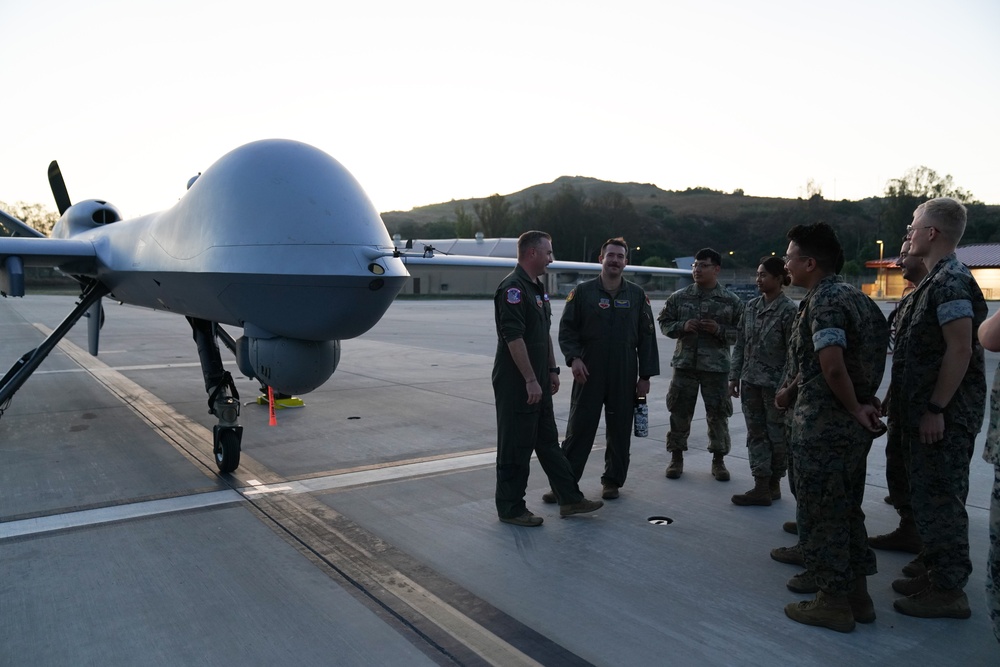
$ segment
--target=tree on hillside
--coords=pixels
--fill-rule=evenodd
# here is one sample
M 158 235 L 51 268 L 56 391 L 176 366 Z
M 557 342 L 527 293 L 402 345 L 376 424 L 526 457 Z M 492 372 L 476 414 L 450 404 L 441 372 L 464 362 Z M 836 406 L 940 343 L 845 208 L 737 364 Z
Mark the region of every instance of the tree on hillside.
M 617 236 L 624 237 L 628 242 L 634 244 L 640 240 L 640 218 L 632 202 L 619 191 L 607 190 L 588 202 L 587 206 L 594 217 L 602 220 L 606 230 L 605 239 L 600 239 L 601 244 L 607 237 Z
M 482 201 L 474 203 L 473 208 L 479 222 L 479 230 L 487 237 L 500 237 L 505 235 L 513 224 L 512 205 L 501 195 L 495 194 Z
M 468 213 L 461 204 L 455 210 L 455 216 L 456 218 L 455 227 L 456 238 L 473 238 L 475 229 L 475 221 L 472 215 Z
M 975 203 L 973 194 L 956 185 L 951 175 L 940 176 L 933 170 L 925 166 L 910 168 L 901 178 L 890 180 L 886 186 L 880 218 L 882 235 L 891 239 L 901 238 L 905 233 L 905 228 L 912 220 L 913 210 L 922 203 L 932 198 L 941 197 L 952 197 L 966 204 Z
M 52 228 L 59 218 L 59 214 L 49 210 L 41 204 L 30 204 L 20 201 L 10 205 L 0 201 L 0 208 L 47 236 L 51 234 Z
M 601 245 L 608 236 L 608 223 L 596 213 L 582 190 L 576 189 L 566 182 L 554 196 L 543 203 L 538 221 L 538 229 L 545 231 L 553 236 L 557 255 L 562 258 L 577 261 L 595 261 Z

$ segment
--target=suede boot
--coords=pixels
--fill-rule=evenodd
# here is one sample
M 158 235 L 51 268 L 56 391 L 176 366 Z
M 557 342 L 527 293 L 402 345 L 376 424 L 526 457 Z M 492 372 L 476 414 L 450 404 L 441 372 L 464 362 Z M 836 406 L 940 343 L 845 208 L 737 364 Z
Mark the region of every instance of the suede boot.
M 791 547 L 780 547 L 772 549 L 770 553 L 772 559 L 783 563 L 801 566 L 805 565 L 800 546 L 801 545 L 797 544 Z
M 791 603 L 785 606 L 785 612 L 788 617 L 797 622 L 814 626 L 823 627 L 844 633 L 853 631 L 855 627 L 855 621 L 847 594 L 831 595 L 819 590 L 814 600 Z
M 786 584 L 786 587 L 793 592 L 801 594 L 807 594 L 816 593 L 820 590 L 812 571 L 806 570 L 791 577 Z
M 770 496 L 772 501 L 781 499 L 781 476 L 772 475 L 770 478 L 769 483 Z
M 922 550 L 922 544 L 913 519 L 904 517 L 897 528 L 893 531 L 887 534 L 870 537 L 869 544 L 873 549 L 900 551 L 917 554 Z
M 907 615 L 924 618 L 946 618 L 967 619 L 972 615 L 967 596 L 962 589 L 942 589 L 931 583 L 921 591 L 913 595 L 895 600 L 893 604 L 896 610 Z
M 667 465 L 665 476 L 671 479 L 677 479 L 683 474 L 683 452 L 679 450 L 671 451 L 672 456 L 671 460 L 668 466 Z
M 902 595 L 907 597 L 915 595 L 921 592 L 930 586 L 930 582 L 928 574 L 924 574 L 914 577 L 899 579 L 894 580 L 891 585 L 894 591 Z
M 718 481 L 730 481 L 730 474 L 724 463 L 724 454 L 714 452 L 711 470 L 712 474 L 716 479 Z
M 865 624 L 875 622 L 876 616 L 873 601 L 869 594 L 868 595 L 866 576 L 860 576 L 855 579 L 854 584 L 854 588 L 848 595 L 848 599 L 852 613 L 856 622 Z
M 772 502 L 772 496 L 770 488 L 770 479 L 767 477 L 755 477 L 755 487 L 743 494 L 732 495 L 731 501 L 735 504 L 742 506 L 770 506 Z

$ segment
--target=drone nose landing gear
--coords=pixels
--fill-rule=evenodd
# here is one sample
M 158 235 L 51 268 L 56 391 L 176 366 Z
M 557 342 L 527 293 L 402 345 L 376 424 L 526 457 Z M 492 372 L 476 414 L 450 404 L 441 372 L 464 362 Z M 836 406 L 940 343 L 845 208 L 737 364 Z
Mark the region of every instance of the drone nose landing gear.
M 223 382 L 216 386 L 209 399 L 210 414 L 216 415 L 220 422 L 213 427 L 213 452 L 218 469 L 223 473 L 230 473 L 238 467 L 240 458 L 243 427 L 238 425 L 238 420 L 240 409 L 239 397 L 230 373 L 226 372 Z

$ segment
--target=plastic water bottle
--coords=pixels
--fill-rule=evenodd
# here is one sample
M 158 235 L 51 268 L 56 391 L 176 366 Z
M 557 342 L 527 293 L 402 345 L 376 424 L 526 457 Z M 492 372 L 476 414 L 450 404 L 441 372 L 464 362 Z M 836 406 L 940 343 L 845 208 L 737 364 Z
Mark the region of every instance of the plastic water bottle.
M 648 437 L 648 407 L 646 397 L 636 397 L 634 412 L 634 435 L 637 437 Z

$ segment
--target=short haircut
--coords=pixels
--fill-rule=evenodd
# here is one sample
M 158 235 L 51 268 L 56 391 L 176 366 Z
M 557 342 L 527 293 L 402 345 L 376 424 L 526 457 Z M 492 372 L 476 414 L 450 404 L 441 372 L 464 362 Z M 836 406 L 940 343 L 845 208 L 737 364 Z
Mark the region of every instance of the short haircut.
M 771 275 L 782 279 L 782 284 L 788 286 L 791 282 L 791 278 L 785 266 L 785 262 L 781 258 L 774 256 L 765 256 L 760 259 L 760 264 L 764 267 L 765 271 Z
M 957 244 L 964 234 L 967 222 L 967 211 L 965 205 L 950 197 L 939 197 L 927 201 L 918 206 L 914 213 L 922 212 L 925 217 L 929 218 L 935 228 L 947 238 Z
M 722 265 L 722 257 L 718 252 L 710 248 L 703 248 L 696 253 L 695 258 L 697 260 L 703 260 L 708 259 L 714 264 L 721 267 Z
M 792 228 L 787 234 L 788 240 L 798 245 L 802 255 L 813 258 L 821 269 L 828 273 L 840 273 L 844 263 L 844 255 L 842 246 L 836 233 L 827 223 L 820 222 L 810 225 L 798 225 Z
M 601 255 L 602 257 L 605 253 L 606 248 L 610 245 L 614 245 L 622 247 L 625 251 L 626 259 L 629 255 L 629 247 L 626 241 L 621 237 L 614 237 L 616 238 L 611 238 L 604 242 L 601 248 Z
M 543 239 L 547 239 L 551 241 L 551 236 L 547 233 L 542 231 L 532 230 L 523 233 L 519 236 L 517 246 L 517 255 L 520 260 L 524 256 L 527 250 L 538 247 Z

